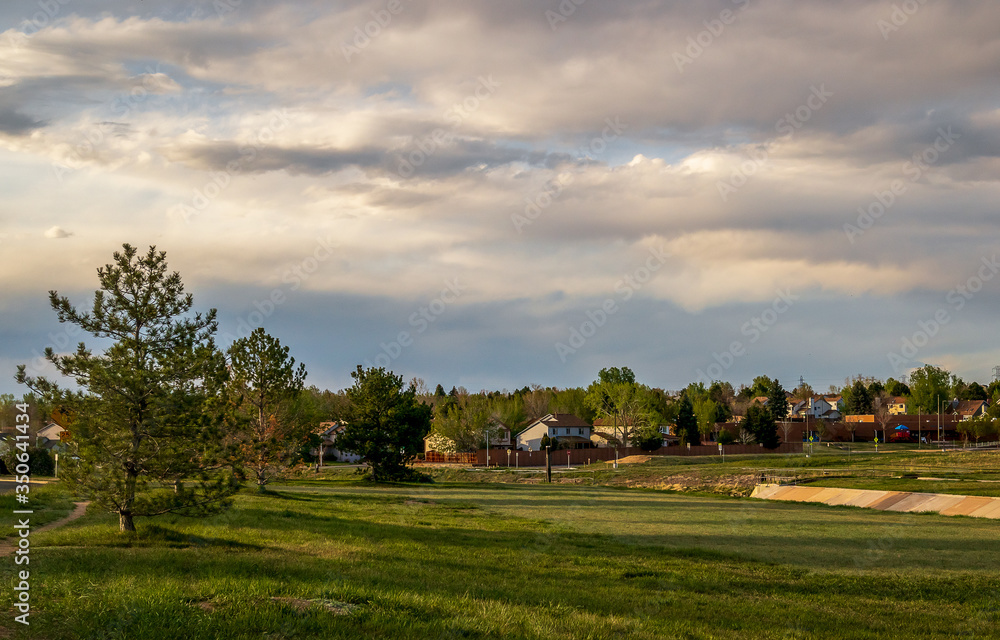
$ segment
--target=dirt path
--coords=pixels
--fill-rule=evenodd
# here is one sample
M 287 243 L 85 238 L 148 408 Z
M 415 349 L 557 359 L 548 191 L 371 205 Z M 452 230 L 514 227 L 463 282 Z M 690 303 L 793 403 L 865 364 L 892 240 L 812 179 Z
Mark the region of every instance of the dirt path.
M 59 520 L 47 524 L 31 531 L 32 535 L 54 529 L 64 525 L 83 516 L 86 512 L 89 502 L 76 502 L 74 510 L 67 516 Z M 17 547 L 9 540 L 2 540 L 0 543 L 0 557 L 6 557 L 12 555 Z

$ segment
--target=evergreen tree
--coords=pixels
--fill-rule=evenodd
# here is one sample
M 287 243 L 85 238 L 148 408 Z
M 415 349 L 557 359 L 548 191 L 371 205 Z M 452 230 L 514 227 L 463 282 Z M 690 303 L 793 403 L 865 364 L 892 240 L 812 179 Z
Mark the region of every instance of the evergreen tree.
M 681 398 L 675 432 L 681 439 L 682 444 L 688 444 L 695 446 L 700 444 L 700 438 L 697 420 L 694 414 L 693 406 L 686 393 Z
M 850 388 L 850 394 L 845 393 L 845 408 L 848 415 L 864 415 L 873 413 L 873 399 L 868 389 L 860 379 L 856 379 Z
M 359 365 L 352 375 L 356 383 L 347 392 L 350 402 L 345 430 L 338 438 L 338 446 L 343 450 L 358 454 L 371 468 L 371 478 L 376 481 L 406 480 L 416 475 L 407 465 L 423 450 L 423 439 L 430 432 L 431 418 L 431 407 L 416 401 L 416 389 L 412 387 L 404 391 L 402 378 L 381 368 L 364 369 Z
M 768 399 L 767 408 L 771 415 L 774 421 L 783 421 L 789 416 L 789 408 L 785 391 L 778 379 L 774 379 L 769 387 L 767 395 Z
M 47 348 L 45 356 L 61 374 L 73 378 L 81 390 L 70 392 L 43 378 L 29 378 L 21 364 L 16 379 L 56 403 L 71 435 L 70 450 L 59 473 L 76 493 L 119 515 L 120 531 L 135 531 L 135 517 L 174 513 L 191 516 L 207 515 L 228 506 L 230 497 L 240 488 L 240 478 L 223 464 L 216 404 L 225 375 L 225 362 L 211 338 L 216 330 L 216 310 L 190 316 L 193 298 L 184 292 L 179 273 L 168 273 L 165 253 L 152 247 L 143 256 L 127 243 L 114 256 L 114 263 L 98 269 L 99 284 L 90 313 L 77 312 L 67 298 L 50 291 L 50 303 L 60 322 L 71 322 L 96 338 L 113 341 L 103 352 L 94 353 L 81 342 L 74 353 L 62 356 Z
M 647 426 L 637 434 L 636 441 L 641 449 L 649 452 L 656 451 L 663 446 L 663 436 L 657 427 L 651 426 Z
M 777 432 L 777 427 L 773 416 L 769 410 L 758 405 L 751 405 L 747 410 L 746 416 L 744 420 L 743 428 L 753 436 L 756 442 L 762 445 L 766 448 L 773 449 L 779 445 L 780 441 Z
M 318 424 L 310 424 L 309 419 L 298 421 L 294 411 L 306 374 L 304 365 L 295 366 L 295 359 L 288 356 L 289 349 L 258 327 L 247 337 L 236 340 L 227 351 L 230 367 L 229 396 L 232 408 L 229 433 L 231 442 L 237 446 L 240 460 L 254 475 L 258 490 L 262 491 L 269 482 L 280 477 L 300 460 L 300 450 Z

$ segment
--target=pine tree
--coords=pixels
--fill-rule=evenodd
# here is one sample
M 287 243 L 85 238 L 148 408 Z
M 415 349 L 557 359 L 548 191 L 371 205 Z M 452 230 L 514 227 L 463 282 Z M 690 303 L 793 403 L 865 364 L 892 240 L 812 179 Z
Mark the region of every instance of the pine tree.
M 753 436 L 756 442 L 769 449 L 774 449 L 780 444 L 780 440 L 777 434 L 777 427 L 774 418 L 769 410 L 758 405 L 751 405 L 747 410 L 743 423 L 743 428 Z
M 683 394 L 681 401 L 676 426 L 675 432 L 681 439 L 682 443 L 689 444 L 693 446 L 700 445 L 700 437 L 697 420 L 694 414 L 693 406 L 687 394 Z
M 381 368 L 364 369 L 359 365 L 356 371 L 351 374 L 355 381 L 354 386 L 346 391 L 351 402 L 347 412 L 347 425 L 337 441 L 339 449 L 359 454 L 370 466 L 372 479 L 376 481 L 404 480 L 414 475 L 407 466 L 423 449 L 423 439 L 430 431 L 431 408 L 417 401 L 413 386 L 404 391 L 402 378 Z
M 783 421 L 789 416 L 789 408 L 785 391 L 778 379 L 774 379 L 771 384 L 767 394 L 768 400 L 767 407 L 774 421 Z
M 850 393 L 846 405 L 846 410 L 849 415 L 856 415 L 869 414 L 873 413 L 873 401 L 872 396 L 863 382 L 859 379 L 854 382 L 850 389 Z
M 61 374 L 73 378 L 81 391 L 66 391 L 46 378 L 29 378 L 21 364 L 16 379 L 51 400 L 68 419 L 71 455 L 65 456 L 60 475 L 78 494 L 119 515 L 120 531 L 135 531 L 135 517 L 175 513 L 190 516 L 208 515 L 228 506 L 230 497 L 239 489 L 241 478 L 223 464 L 216 404 L 225 375 L 225 362 L 211 338 L 216 330 L 216 310 L 190 316 L 193 298 L 184 292 L 179 273 L 168 273 L 165 253 L 152 247 L 143 256 L 127 243 L 114 256 L 114 263 L 98 269 L 99 284 L 90 313 L 77 312 L 67 298 L 50 291 L 50 303 L 60 322 L 71 322 L 96 338 L 114 341 L 102 352 L 95 353 L 81 343 L 71 355 L 57 355 L 49 348 L 44 355 Z
M 231 442 L 237 447 L 240 461 L 253 473 L 260 492 L 271 481 L 280 477 L 299 461 L 302 446 L 316 425 L 297 421 L 292 409 L 302 389 L 306 373 L 304 365 L 295 366 L 295 359 L 288 355 L 289 349 L 258 327 L 247 337 L 236 340 L 227 351 L 230 366 L 229 397 L 232 407 L 228 432 Z

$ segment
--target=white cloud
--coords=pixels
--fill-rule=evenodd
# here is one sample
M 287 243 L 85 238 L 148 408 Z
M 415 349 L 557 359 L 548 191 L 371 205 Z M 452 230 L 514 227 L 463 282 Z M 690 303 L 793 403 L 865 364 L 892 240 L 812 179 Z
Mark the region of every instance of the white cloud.
M 75 234 L 68 232 L 59 226 L 54 226 L 45 231 L 44 236 L 50 239 L 61 239 L 69 237 Z
M 671 57 L 731 3 L 587 3 L 553 33 L 539 5 L 447 1 L 424 6 L 409 4 L 348 62 L 340 47 L 384 5 L 372 0 L 343 8 L 292 3 L 244 5 L 221 20 L 212 11 L 179 17 L 73 13 L 15 46 L 0 36 L 0 147 L 11 161 L 0 214 L 12 234 L 33 235 L 24 221 L 46 228 L 45 238 L 66 238 L 83 220 L 89 232 L 73 241 L 73 252 L 43 242 L 17 250 L 20 263 L 3 265 L 0 282 L 19 291 L 52 288 L 52 272 L 77 286 L 123 242 L 162 245 L 191 281 L 235 286 L 281 286 L 284 270 L 308 258 L 318 237 L 334 237 L 338 252 L 301 285 L 303 291 L 322 295 L 383 297 L 400 300 L 431 296 L 444 279 L 459 276 L 471 283 L 459 306 L 530 300 L 553 311 L 606 295 L 653 243 L 669 247 L 674 257 L 641 292 L 642 299 L 701 314 L 736 304 L 767 302 L 779 287 L 820 293 L 824 300 L 866 296 L 885 301 L 923 293 L 945 294 L 1000 238 L 993 221 L 1000 188 L 1000 118 L 996 109 L 1000 49 L 994 28 L 1000 9 L 991 5 L 957 11 L 953 2 L 928 3 L 886 42 L 875 25 L 887 7 L 875 0 L 825 6 L 789 2 L 754 3 L 680 73 Z M 843 229 L 896 180 L 905 180 L 906 192 L 852 244 Z M 775 126 L 821 85 L 833 95 L 788 137 Z M 950 125 L 963 136 L 911 179 L 906 165 Z M 524 213 L 527 201 L 545 203 L 519 234 L 510 216 Z M 35 264 L 50 267 L 45 284 L 31 280 Z M 415 161 L 412 177 L 397 174 L 401 158 Z M 626 125 L 621 135 L 606 132 L 609 117 Z M 190 217 L 167 216 L 180 204 L 195 210 Z M 499 85 L 484 94 L 480 78 L 492 77 Z M 555 197 L 546 191 L 554 179 L 565 185 Z M 723 198 L 719 185 L 742 183 Z M 750 159 L 763 152 L 767 161 L 755 166 Z M 454 138 L 435 140 L 436 129 Z

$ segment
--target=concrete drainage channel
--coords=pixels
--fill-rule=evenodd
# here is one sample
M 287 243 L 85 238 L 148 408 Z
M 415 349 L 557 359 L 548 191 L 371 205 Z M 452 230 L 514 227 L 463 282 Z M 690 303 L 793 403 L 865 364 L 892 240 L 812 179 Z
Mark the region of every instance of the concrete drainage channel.
M 768 500 L 805 502 L 858 507 L 897 512 L 931 512 L 949 516 L 958 515 L 995 519 L 1000 519 L 1000 498 L 943 494 L 851 489 L 773 484 L 759 484 L 752 492 L 751 497 Z

